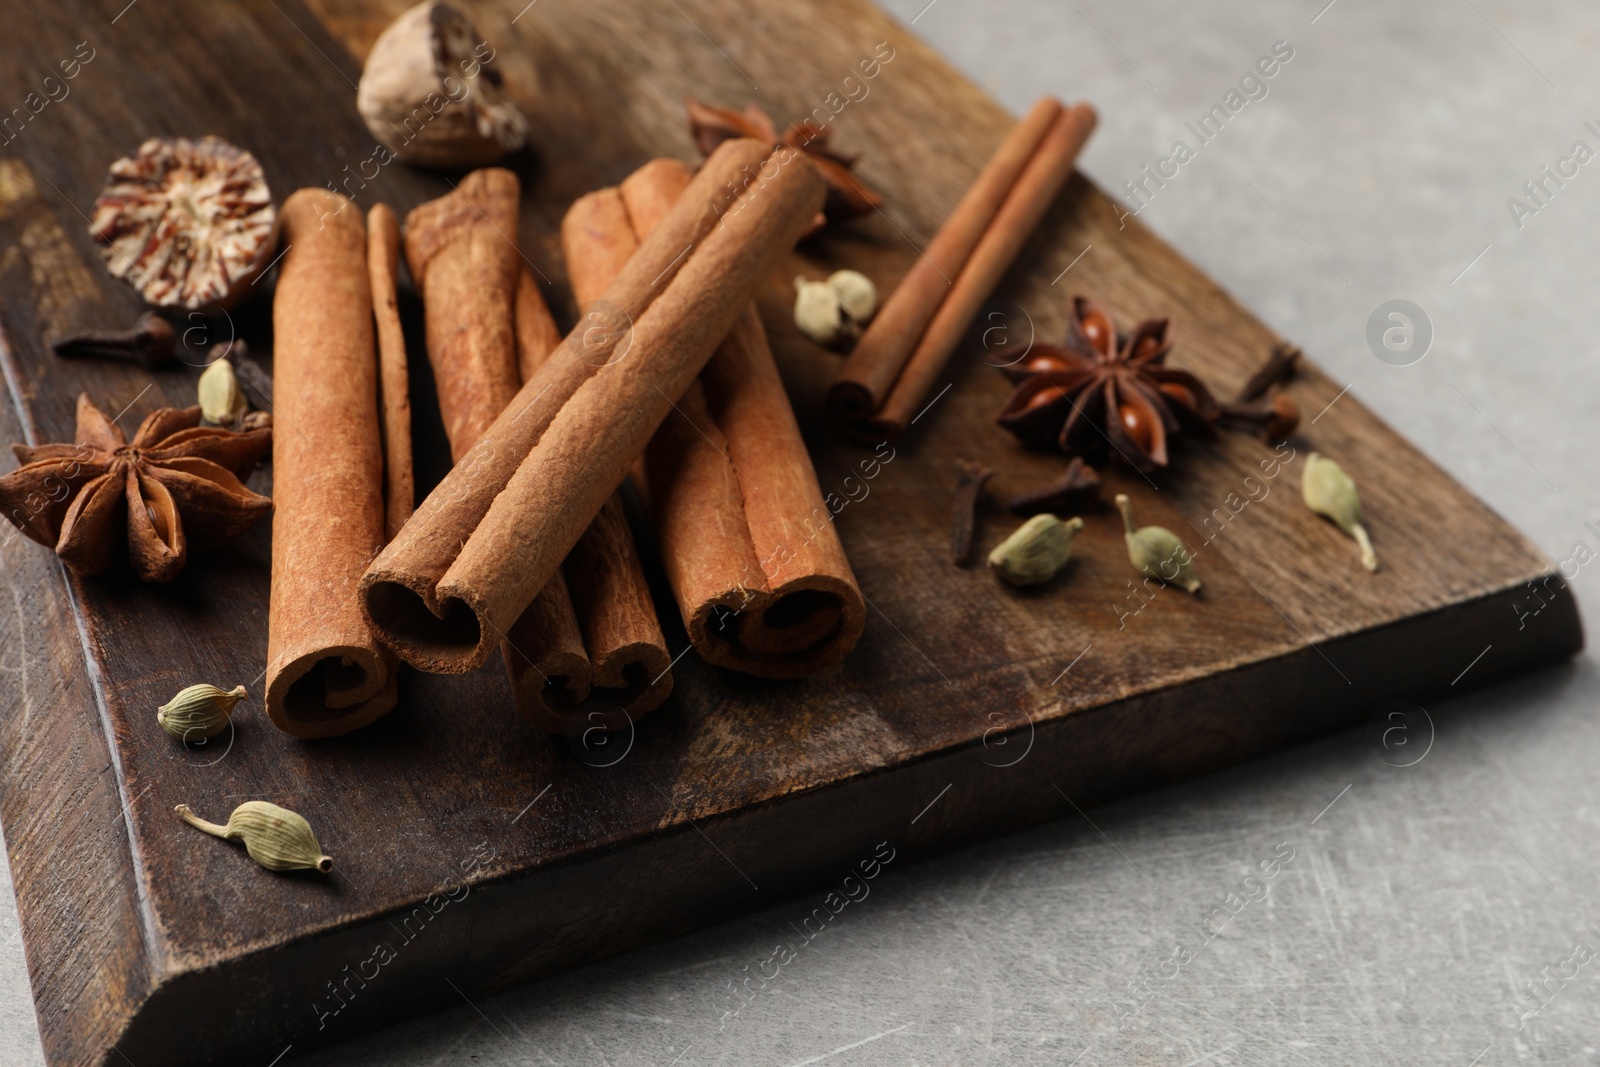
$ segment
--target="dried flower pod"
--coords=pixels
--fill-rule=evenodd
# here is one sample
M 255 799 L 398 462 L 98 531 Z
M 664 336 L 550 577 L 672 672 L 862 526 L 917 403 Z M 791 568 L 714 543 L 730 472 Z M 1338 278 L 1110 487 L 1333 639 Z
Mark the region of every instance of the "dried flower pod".
M 1064 521 L 1050 514 L 1039 514 L 1028 520 L 992 551 L 988 557 L 988 565 L 1001 579 L 1014 586 L 1025 586 L 1041 584 L 1054 577 L 1069 558 L 1073 538 L 1084 526 L 1083 520 L 1077 516 Z
M 1197 593 L 1202 585 L 1194 571 L 1192 556 L 1183 540 L 1166 527 L 1154 526 L 1134 527 L 1131 511 L 1131 502 L 1125 494 L 1116 494 L 1115 501 L 1123 519 L 1130 561 L 1144 575 L 1179 587 L 1192 594 Z
M 1337 463 L 1312 451 L 1306 458 L 1302 474 L 1302 495 L 1307 506 L 1313 511 L 1332 520 L 1347 534 L 1357 540 L 1363 564 L 1368 571 L 1375 572 L 1379 565 L 1368 534 L 1362 523 L 1362 510 L 1355 483 Z
M 379 36 L 370 52 L 358 87 L 357 107 L 371 134 L 399 159 L 417 165 L 442 168 L 471 168 L 485 166 L 526 145 L 528 128 L 525 116 L 504 93 L 501 75 L 493 65 L 494 51 L 464 15 L 446 3 L 424 2 L 403 13 Z
M 248 695 L 243 684 L 231 690 L 224 690 L 209 684 L 201 683 L 186 687 L 175 695 L 169 703 L 160 707 L 157 712 L 157 723 L 169 734 L 182 741 L 189 742 L 207 739 L 219 733 L 229 725 L 233 707 Z
M 810 281 L 802 277 L 796 277 L 794 282 L 797 294 L 794 309 L 795 322 L 798 329 L 816 343 L 827 346 L 837 343 L 846 332 L 846 321 L 837 295 L 827 283 Z
M 241 419 L 248 409 L 248 403 L 240 387 L 231 363 L 226 359 L 218 359 L 207 367 L 197 383 L 198 400 L 203 421 L 215 425 L 232 425 Z
M 111 273 L 132 285 L 151 305 L 207 311 L 226 309 L 238 300 L 269 262 L 276 243 L 275 212 L 261 165 L 251 153 L 214 136 L 199 138 L 150 138 L 133 155 L 113 162 L 103 190 L 96 201 L 89 229 Z
M 234 809 L 225 825 L 211 823 L 196 816 L 186 804 L 180 804 L 174 809 L 185 822 L 213 836 L 234 841 L 243 841 L 250 857 L 261 866 L 270 870 L 314 869 L 326 873 L 332 869 L 333 859 L 322 853 L 314 834 L 306 820 L 297 813 L 266 801 L 247 801 Z
M 834 294 L 842 311 L 858 326 L 870 320 L 877 308 L 877 291 L 872 281 L 860 272 L 846 269 L 837 271 L 828 277 L 824 283 Z

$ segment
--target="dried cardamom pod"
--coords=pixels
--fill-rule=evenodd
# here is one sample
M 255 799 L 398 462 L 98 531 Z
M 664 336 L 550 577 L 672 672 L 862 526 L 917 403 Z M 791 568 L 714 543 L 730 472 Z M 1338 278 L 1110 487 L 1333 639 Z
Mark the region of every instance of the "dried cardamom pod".
M 863 274 L 857 271 L 845 269 L 837 271 L 828 277 L 825 283 L 835 296 L 840 307 L 846 315 L 858 325 L 866 323 L 877 310 L 877 292 L 874 283 Z
M 1376 572 L 1379 563 L 1363 524 L 1361 506 L 1355 483 L 1337 463 L 1313 451 L 1307 455 L 1302 474 L 1302 495 L 1307 506 L 1313 511 L 1333 521 L 1348 535 L 1355 539 L 1360 549 L 1362 563 L 1369 572 Z
M 846 332 L 847 325 L 838 296 L 826 282 L 815 282 L 797 276 L 794 282 L 797 294 L 793 313 L 797 328 L 814 342 L 826 346 L 836 344 Z
M 185 803 L 177 805 L 175 811 L 185 822 L 211 835 L 228 840 L 243 841 L 250 857 L 261 866 L 270 870 L 314 869 L 326 873 L 332 869 L 333 859 L 322 852 L 307 821 L 297 813 L 266 801 L 247 801 L 234 809 L 225 825 L 220 825 L 198 818 Z
M 215 736 L 230 724 L 232 708 L 247 695 L 244 685 L 239 685 L 229 692 L 204 682 L 183 689 L 157 711 L 158 724 L 172 736 L 186 742 L 202 740 Z
M 248 403 L 239 385 L 231 363 L 226 359 L 219 359 L 209 365 L 200 377 L 197 388 L 202 417 L 206 422 L 217 425 L 233 425 L 248 411 Z
M 1115 501 L 1124 521 L 1126 541 L 1130 560 L 1139 571 L 1149 577 L 1178 586 L 1192 594 L 1198 592 L 1202 584 L 1194 572 L 1192 556 L 1182 539 L 1165 527 L 1149 526 L 1136 529 L 1133 524 L 1130 499 L 1124 494 L 1116 494 Z
M 1014 586 L 1036 585 L 1047 581 L 1059 571 L 1069 557 L 1073 538 L 1084 526 L 1083 519 L 1076 517 L 1063 521 L 1050 514 L 1038 514 L 1025 522 L 990 553 L 987 564 L 1001 579 Z

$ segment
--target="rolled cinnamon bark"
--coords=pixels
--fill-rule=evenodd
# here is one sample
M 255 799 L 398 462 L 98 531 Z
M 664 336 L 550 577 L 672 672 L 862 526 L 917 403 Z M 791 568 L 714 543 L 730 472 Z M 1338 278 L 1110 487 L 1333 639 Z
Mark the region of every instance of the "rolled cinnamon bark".
M 750 304 L 658 431 L 646 452 L 651 507 L 665 563 L 691 643 L 707 662 L 767 678 L 800 678 L 837 664 L 854 646 L 864 627 L 866 607 L 832 521 L 755 306 Z M 628 177 L 619 189 L 635 234 L 647 235 L 691 182 L 687 169 L 676 160 L 655 160 Z M 580 250 L 565 249 L 569 265 Z
M 394 708 L 397 690 L 393 659 L 370 632 L 360 609 L 357 585 L 365 567 L 384 542 L 383 453 L 379 437 L 378 378 L 366 236 L 359 209 L 343 196 L 321 189 L 303 189 L 288 197 L 280 214 L 285 246 L 274 301 L 274 510 L 266 691 L 267 714 L 280 729 L 301 738 L 333 736 L 364 726 Z
M 580 633 L 578 649 L 586 649 L 588 695 L 611 701 L 635 718 L 657 709 L 672 691 L 672 662 L 643 567 L 620 499 L 613 496 L 578 540 L 568 558 L 509 631 L 503 649 L 517 706 L 542 729 L 559 734 L 570 726 L 572 709 L 586 698 L 551 692 L 553 687 L 517 648 L 531 629 L 530 619 L 546 617 L 555 591 L 573 607 L 573 634 Z M 525 376 L 532 376 L 562 340 L 536 289 L 531 297 L 518 285 L 517 328 L 518 360 Z
M 881 307 L 838 372 L 825 398 L 831 414 L 855 423 L 866 419 L 882 405 L 925 329 L 1026 166 L 1064 108 L 1058 100 L 1042 97 L 1009 133 L 925 249 Z
M 600 302 L 606 328 L 580 322 L 462 462 L 441 483 L 362 579 L 364 612 L 384 641 L 410 663 L 445 674 L 469 670 L 485 661 L 494 641 L 542 588 L 616 487 L 659 423 L 822 204 L 823 186 L 813 167 L 798 165 L 799 153 L 741 139 L 723 143 L 697 175 L 691 188 L 634 255 Z
M 425 333 L 440 406 L 453 456 L 459 463 L 520 387 L 519 365 L 543 359 L 547 337 L 556 329 L 526 265 L 508 235 L 517 233 L 520 184 L 511 171 L 491 168 L 470 172 L 451 193 L 419 206 L 407 217 L 406 246 L 413 281 L 424 300 Z M 521 705 L 526 700 L 532 712 L 553 716 L 588 697 L 592 672 L 575 613 L 563 581 L 551 581 L 508 634 L 502 650 Z
M 941 302 L 883 404 L 867 422 L 869 429 L 890 439 L 898 437 L 923 406 L 931 388 L 983 304 L 1017 256 L 1072 173 L 1075 159 L 1096 124 L 1096 116 L 1091 106 L 1080 104 L 1057 115 L 1034 155 L 1030 159 Z
M 471 171 L 452 192 L 416 207 L 406 218 L 405 249 L 411 276 L 425 302 L 425 337 L 444 424 L 455 462 L 460 460 L 517 393 L 519 385 L 513 311 L 522 261 L 512 236 L 517 232 L 520 185 L 514 173 L 498 167 Z
M 408 364 L 397 301 L 397 277 L 400 224 L 393 210 L 384 204 L 376 204 L 368 213 L 368 263 L 378 350 L 380 411 L 384 458 L 384 493 L 386 504 L 385 539 L 393 537 L 414 511 L 414 471 L 410 419 Z

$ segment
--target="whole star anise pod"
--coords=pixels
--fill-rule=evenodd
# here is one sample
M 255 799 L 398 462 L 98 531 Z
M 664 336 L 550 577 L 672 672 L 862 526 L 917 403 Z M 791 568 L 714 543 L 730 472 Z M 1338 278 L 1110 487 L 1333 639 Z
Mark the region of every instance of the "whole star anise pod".
M 8 519 L 33 540 L 51 547 L 76 574 L 102 574 L 123 550 L 139 579 L 169 582 L 183 569 L 189 547 L 210 548 L 241 533 L 271 509 L 271 500 L 247 489 L 242 482 L 272 443 L 269 427 L 240 433 L 200 425 L 200 408 L 158 408 L 143 421 L 131 442 L 83 393 L 78 398 L 75 444 L 12 445 L 21 467 L 0 478 L 0 505 Z
M 724 141 L 735 138 L 750 137 L 777 146 L 783 145 L 801 151 L 819 171 L 828 186 L 823 213 L 825 222 L 835 222 L 866 214 L 881 206 L 883 199 L 864 184 L 852 172 L 856 157 L 840 154 L 827 147 L 831 128 L 808 121 L 793 123 L 780 138 L 770 117 L 754 103 L 748 103 L 743 113 L 704 105 L 692 98 L 686 98 L 685 103 L 689 118 L 692 138 L 703 155 L 708 156 Z
M 1119 334 L 1109 310 L 1089 298 L 1077 296 L 1065 346 L 1034 345 L 1026 359 L 1006 373 L 1020 380 L 1006 402 L 997 420 L 1026 443 L 1039 446 L 1053 445 L 1096 462 L 1115 452 L 1139 470 L 1148 471 L 1168 466 L 1168 437 L 1184 428 L 1210 433 L 1220 408 L 1207 386 L 1193 374 L 1163 365 L 1172 345 L 1166 319 L 1142 320 L 1129 335 Z

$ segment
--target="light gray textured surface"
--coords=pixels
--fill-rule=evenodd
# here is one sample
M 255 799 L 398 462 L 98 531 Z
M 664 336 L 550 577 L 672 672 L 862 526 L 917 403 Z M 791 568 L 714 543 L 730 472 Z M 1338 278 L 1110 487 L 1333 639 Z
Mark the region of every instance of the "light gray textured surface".
M 1600 1063 L 1600 679 L 1590 659 L 1464 700 L 1431 706 L 1432 749 L 1413 767 L 1356 732 L 916 866 L 894 866 L 734 1017 L 728 988 L 755 971 L 819 899 L 781 903 L 755 916 L 439 1014 L 302 1060 L 308 1064 L 1408 1064 Z M 1334 0 L 1172 4 L 1171 0 L 890 0 L 889 7 L 1015 111 L 1045 92 L 1093 100 L 1103 118 L 1082 164 L 1116 193 L 1281 39 L 1295 58 L 1162 190 L 1142 218 L 1560 561 L 1579 540 L 1600 551 L 1600 496 L 1590 487 L 1599 394 L 1589 295 L 1600 276 L 1600 163 L 1581 168 L 1536 214 L 1514 223 L 1506 201 L 1581 140 L 1600 150 L 1600 10 L 1578 0 Z M 41 1062 L 13 910 L 0 919 L 0 1065 Z M 1398 369 L 1367 349 L 1367 317 L 1391 298 L 1412 299 L 1437 332 L 1421 363 Z M 1290 855 L 1208 942 L 1202 924 L 1261 862 Z M 1583 567 L 1572 584 L 1594 602 L 1597 568 Z

